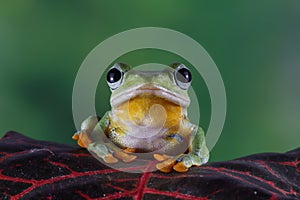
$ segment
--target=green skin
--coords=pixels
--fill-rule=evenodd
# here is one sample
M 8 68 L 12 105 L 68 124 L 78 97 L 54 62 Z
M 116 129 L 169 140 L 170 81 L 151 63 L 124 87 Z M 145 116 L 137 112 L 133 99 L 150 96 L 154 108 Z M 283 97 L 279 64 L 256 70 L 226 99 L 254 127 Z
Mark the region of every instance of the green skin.
M 128 65 L 122 64 L 117 64 L 120 69 L 124 72 L 123 78 L 118 87 L 112 90 L 110 102 L 112 109 L 105 114 L 98 122 L 98 117 L 89 117 L 81 124 L 81 130 L 77 134 L 88 133 L 92 142 L 86 144 L 88 150 L 98 158 L 107 162 L 107 156 L 112 154 L 115 159 L 114 162 L 116 162 L 117 158 L 121 159 L 125 162 L 130 162 L 136 158 L 129 153 L 122 150 L 127 148 L 140 150 L 143 146 L 143 152 L 154 152 L 161 155 L 163 154 L 171 155 L 165 164 L 168 165 L 167 162 L 174 161 L 173 164 L 180 163 L 187 169 L 194 165 L 199 166 L 207 162 L 209 158 L 209 152 L 206 146 L 204 132 L 201 128 L 190 123 L 187 117 L 187 108 L 191 102 L 186 88 L 182 89 L 175 80 L 174 69 L 182 64 L 173 64 L 170 67 L 158 72 L 148 71 L 138 71 L 132 70 Z M 143 127 L 132 124 L 126 120 L 118 118 L 118 106 L 136 96 L 151 92 L 155 95 L 171 102 L 181 107 L 182 120 L 180 122 L 182 132 L 175 133 L 170 133 L 165 129 L 158 134 L 146 138 L 137 134 L 153 131 L 155 129 L 148 124 L 147 128 L 143 130 Z M 185 141 L 188 150 L 176 152 L 176 149 L 183 147 Z M 121 124 L 127 128 L 125 130 L 120 127 L 112 127 L 112 124 Z M 127 134 L 126 130 L 137 130 L 138 131 L 128 133 Z M 175 155 L 169 152 L 175 152 L 179 154 Z M 156 144 L 155 147 L 149 144 Z

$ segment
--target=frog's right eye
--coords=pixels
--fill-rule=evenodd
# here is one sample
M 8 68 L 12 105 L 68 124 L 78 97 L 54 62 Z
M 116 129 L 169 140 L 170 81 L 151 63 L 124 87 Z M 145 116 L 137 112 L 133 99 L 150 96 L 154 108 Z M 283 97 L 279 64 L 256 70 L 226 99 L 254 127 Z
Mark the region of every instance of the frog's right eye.
M 107 82 L 110 88 L 113 90 L 117 89 L 121 84 L 123 79 L 124 73 L 121 67 L 117 64 L 116 64 L 111 68 L 110 69 L 107 74 Z

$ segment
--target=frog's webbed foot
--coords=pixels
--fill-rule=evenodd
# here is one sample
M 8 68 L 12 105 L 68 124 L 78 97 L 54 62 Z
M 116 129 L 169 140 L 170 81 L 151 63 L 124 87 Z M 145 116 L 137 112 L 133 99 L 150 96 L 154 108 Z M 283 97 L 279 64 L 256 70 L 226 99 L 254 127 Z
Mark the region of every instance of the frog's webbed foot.
M 89 137 L 88 134 L 88 132 L 84 130 L 83 131 L 79 131 L 75 133 L 74 134 L 72 137 L 72 139 L 77 140 L 78 145 L 84 148 L 88 148 L 87 147 L 91 142 L 92 144 L 92 142 Z
M 102 160 L 107 163 L 114 163 L 118 162 L 118 158 L 124 162 L 131 162 L 137 158 L 133 155 L 129 155 L 130 151 L 123 150 L 114 145 L 107 140 L 106 136 L 103 135 L 103 131 L 107 126 L 109 118 L 107 112 L 101 119 L 101 121 L 99 117 L 93 116 L 88 117 L 81 125 L 81 130 L 75 133 L 72 138 L 77 141 L 78 145 L 84 148 L 87 148 L 91 154 L 92 154 L 97 158 Z
M 91 154 L 93 154 L 96 158 L 104 160 L 104 162 L 109 163 L 117 163 L 118 161 L 118 159 L 113 156 L 111 152 L 106 146 L 107 145 L 96 143 L 90 143 L 87 148 Z
M 194 165 L 197 166 L 199 166 L 207 162 L 207 159 L 203 159 L 200 157 L 198 155 L 189 153 L 190 154 L 181 154 L 177 156 L 171 156 L 156 154 L 154 154 L 154 158 L 159 161 L 161 162 L 156 165 L 156 167 L 157 169 L 163 172 L 170 172 L 173 170 L 172 169 L 178 172 L 184 172 L 188 171 L 189 168 Z
M 91 135 L 94 129 L 98 123 L 100 118 L 96 116 L 91 116 L 89 117 L 81 123 L 81 130 L 76 132 L 72 137 L 72 139 L 77 140 L 78 145 L 84 148 L 87 148 L 89 144 L 93 143 L 92 142 Z
M 154 158 L 159 161 L 161 162 L 157 164 L 156 163 L 156 168 L 161 171 L 164 172 L 170 172 L 172 171 L 173 167 L 176 163 L 177 157 L 173 157 L 163 154 L 165 155 L 155 154 L 154 153 Z
M 122 152 L 124 151 L 113 147 L 111 148 L 107 147 L 110 145 L 106 144 L 96 143 L 90 143 L 87 148 L 96 158 L 101 159 L 105 162 L 108 163 L 117 163 L 119 158 L 120 159 L 126 163 L 131 162 L 136 159 L 136 156 L 127 154 L 128 153 Z

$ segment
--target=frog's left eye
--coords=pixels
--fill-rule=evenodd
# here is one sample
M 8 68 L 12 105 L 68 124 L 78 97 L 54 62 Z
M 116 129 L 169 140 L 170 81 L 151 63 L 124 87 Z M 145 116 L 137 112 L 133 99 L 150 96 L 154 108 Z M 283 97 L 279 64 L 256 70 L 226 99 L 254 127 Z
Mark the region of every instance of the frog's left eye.
M 185 65 L 181 64 L 175 68 L 174 76 L 176 83 L 180 88 L 185 90 L 189 88 L 190 85 L 192 80 L 192 76 L 190 71 Z
M 123 70 L 121 68 L 118 64 L 116 64 L 108 71 L 107 76 L 107 82 L 109 86 L 112 90 L 116 89 L 121 85 L 124 74 Z

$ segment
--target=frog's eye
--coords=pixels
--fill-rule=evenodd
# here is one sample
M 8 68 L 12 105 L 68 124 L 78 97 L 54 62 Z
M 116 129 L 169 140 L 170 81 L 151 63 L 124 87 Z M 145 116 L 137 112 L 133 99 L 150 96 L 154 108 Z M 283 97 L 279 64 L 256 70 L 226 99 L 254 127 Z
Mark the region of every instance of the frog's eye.
M 121 67 L 117 64 L 116 64 L 111 68 L 110 69 L 107 74 L 107 82 L 109 86 L 112 90 L 116 89 L 121 85 L 124 73 Z
M 192 76 L 190 71 L 185 65 L 181 64 L 175 68 L 174 76 L 176 83 L 180 88 L 185 90 L 189 88 L 190 85 L 192 80 Z

